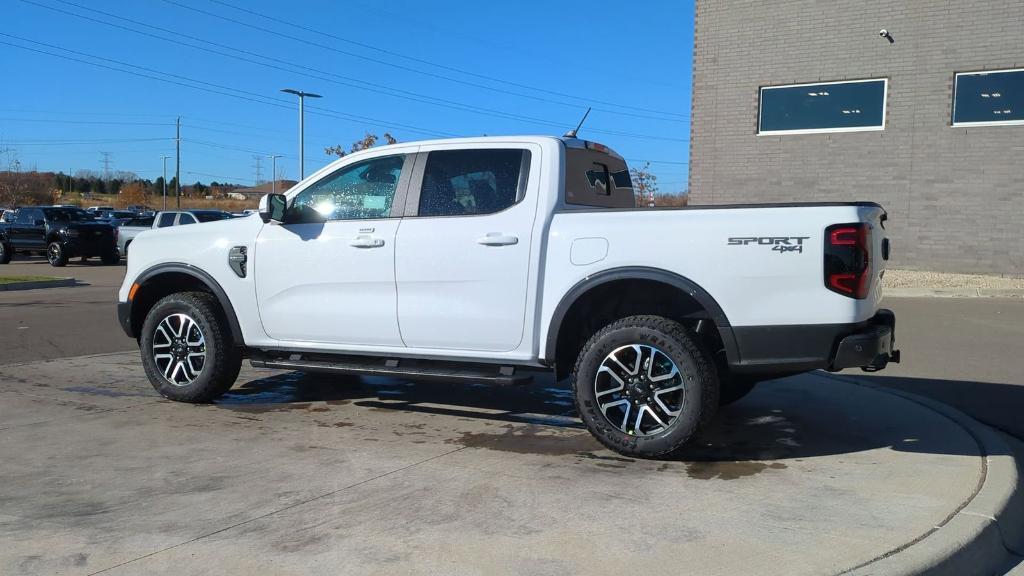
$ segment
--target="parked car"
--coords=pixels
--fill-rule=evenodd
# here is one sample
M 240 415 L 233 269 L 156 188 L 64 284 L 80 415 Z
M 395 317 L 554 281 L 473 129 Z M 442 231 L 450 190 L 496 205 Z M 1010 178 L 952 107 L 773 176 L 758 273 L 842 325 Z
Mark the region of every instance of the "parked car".
M 94 206 L 85 209 L 86 211 L 94 214 L 106 211 L 111 211 L 116 210 L 111 206 Z
M 24 207 L 17 210 L 14 220 L 0 224 L 0 263 L 8 264 L 15 252 L 44 253 L 50 264 L 56 267 L 64 266 L 69 258 L 78 257 L 85 259 L 99 256 L 104 264 L 117 264 L 120 258 L 116 242 L 116 228 L 108 224 L 96 222 L 88 212 L 75 207 L 50 207 Z
M 120 226 L 124 222 L 138 216 L 135 212 L 124 210 L 104 210 L 94 212 L 97 221 L 105 222 L 116 226 Z
M 137 236 L 119 294 L 118 316 L 125 333 L 138 340 L 147 378 L 164 397 L 183 402 L 207 402 L 231 389 L 244 356 L 255 366 L 305 371 L 515 384 L 539 369 L 569 378 L 579 415 L 589 431 L 607 447 L 630 456 L 655 457 L 675 451 L 711 420 L 720 404 L 738 400 L 758 381 L 818 369 L 881 369 L 900 358 L 894 347 L 894 314 L 879 308 L 882 275 L 889 253 L 885 210 L 871 202 L 706 206 L 665 209 L 636 208 L 627 162 L 605 146 L 572 138 L 504 137 L 443 140 L 382 146 L 348 155 L 309 177 L 286 193 L 263 197 L 259 218 L 242 218 L 186 229 L 164 229 Z
M 230 219 L 232 215 L 226 212 L 214 210 L 188 210 L 186 211 L 170 211 L 160 212 L 153 216 L 145 217 L 139 217 L 126 221 L 119 227 L 118 236 L 118 247 L 121 254 L 127 256 L 129 246 L 140 233 L 146 230 Z

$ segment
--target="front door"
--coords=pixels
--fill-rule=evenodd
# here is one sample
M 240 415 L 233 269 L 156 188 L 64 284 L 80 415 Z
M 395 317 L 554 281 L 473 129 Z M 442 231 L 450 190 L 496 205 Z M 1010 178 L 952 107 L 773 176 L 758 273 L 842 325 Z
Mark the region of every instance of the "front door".
M 290 197 L 284 223 L 269 223 L 262 228 L 255 251 L 254 263 L 256 290 L 262 324 L 268 336 L 282 341 L 389 346 L 402 346 L 397 322 L 394 262 L 396 232 L 400 221 L 401 206 L 392 216 L 392 209 L 396 202 L 403 204 L 409 169 L 406 154 L 393 152 L 368 159 L 355 161 L 329 173 Z
M 435 149 L 419 155 L 426 156 L 421 183 L 413 182 L 410 197 L 414 215 L 405 217 L 398 232 L 396 259 L 399 321 L 403 340 L 410 347 L 489 351 L 510 351 L 516 349 L 523 339 L 532 235 L 537 209 L 540 147 L 524 145 L 517 147 L 495 145 L 476 149 Z

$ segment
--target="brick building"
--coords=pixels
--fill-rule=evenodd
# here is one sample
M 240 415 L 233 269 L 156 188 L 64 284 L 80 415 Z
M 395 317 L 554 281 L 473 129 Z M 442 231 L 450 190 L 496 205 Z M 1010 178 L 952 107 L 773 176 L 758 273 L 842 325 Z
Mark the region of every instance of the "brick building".
M 888 210 L 895 257 L 891 266 L 912 269 L 1024 275 L 1024 2 L 1017 0 L 966 2 L 931 0 L 836 2 L 824 0 L 696 0 L 696 14 L 689 188 L 691 204 L 793 201 L 876 200 Z

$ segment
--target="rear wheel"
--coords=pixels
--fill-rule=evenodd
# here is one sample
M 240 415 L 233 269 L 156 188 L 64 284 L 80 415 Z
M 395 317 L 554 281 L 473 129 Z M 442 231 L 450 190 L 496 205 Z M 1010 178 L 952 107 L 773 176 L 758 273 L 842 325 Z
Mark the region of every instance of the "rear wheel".
M 13 251 L 10 246 L 4 243 L 5 242 L 0 242 L 0 264 L 8 264 L 11 260 L 13 256 Z
M 212 401 L 228 391 L 234 383 L 240 370 L 242 358 L 241 351 L 232 340 L 228 323 L 217 301 L 212 295 L 200 291 L 173 294 L 162 299 L 150 310 L 143 325 L 140 341 L 140 349 L 146 374 L 154 388 L 164 397 L 180 402 L 203 403 Z
M 49 264 L 54 267 L 62 267 L 66 265 L 68 261 L 68 257 L 62 244 L 56 240 L 48 244 L 46 255 Z
M 649 458 L 667 455 L 681 448 L 704 425 L 711 420 L 718 406 L 718 380 L 715 368 L 705 352 L 681 324 L 665 318 L 654 316 L 632 316 L 608 325 L 591 337 L 578 356 L 571 382 L 579 414 L 589 431 L 605 446 L 625 455 Z

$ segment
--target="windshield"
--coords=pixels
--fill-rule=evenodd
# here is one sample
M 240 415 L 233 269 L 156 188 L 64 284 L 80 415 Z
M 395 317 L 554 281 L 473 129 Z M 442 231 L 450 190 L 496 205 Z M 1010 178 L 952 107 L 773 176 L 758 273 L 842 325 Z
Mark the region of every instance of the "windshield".
M 43 211 L 47 220 L 57 221 L 82 222 L 90 222 L 94 220 L 91 214 L 83 210 L 75 208 L 45 208 Z
M 229 213 L 221 212 L 198 212 L 194 213 L 199 222 L 208 222 L 221 220 L 228 219 L 232 217 Z

